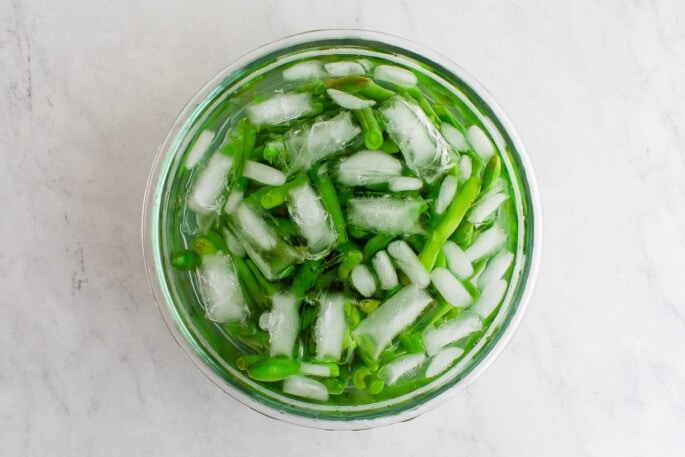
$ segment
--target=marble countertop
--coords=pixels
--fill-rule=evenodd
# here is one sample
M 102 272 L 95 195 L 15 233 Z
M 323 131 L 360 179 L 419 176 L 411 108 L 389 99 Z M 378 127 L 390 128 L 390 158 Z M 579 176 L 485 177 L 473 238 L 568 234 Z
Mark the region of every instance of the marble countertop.
M 355 1 L 92 1 L 0 0 L 0 425 L 0 454 L 8 456 L 235 455 L 356 455 L 561 456 L 681 456 L 685 447 L 685 3 L 678 0 L 649 1 Z M 144 271 L 140 243 L 140 214 L 147 175 L 157 148 L 182 105 L 201 85 L 232 60 L 261 44 L 310 28 L 366 28 L 397 34 L 431 47 L 462 65 L 491 91 L 520 131 L 536 168 L 544 206 L 545 244 L 537 287 L 528 313 L 510 346 L 477 382 L 447 404 L 413 421 L 372 431 L 331 433 L 296 427 L 262 417 L 226 395 L 195 369 L 174 343 L 153 302 Z

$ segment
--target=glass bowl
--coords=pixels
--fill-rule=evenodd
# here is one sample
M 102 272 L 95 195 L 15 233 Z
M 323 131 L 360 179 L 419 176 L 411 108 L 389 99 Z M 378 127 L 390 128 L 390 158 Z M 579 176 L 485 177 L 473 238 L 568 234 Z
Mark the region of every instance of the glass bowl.
M 494 99 L 480 84 L 457 65 L 437 53 L 406 40 L 381 33 L 355 30 L 324 30 L 304 33 L 282 39 L 257 49 L 229 65 L 196 93 L 179 114 L 158 151 L 148 181 L 143 211 L 142 237 L 147 274 L 155 300 L 165 322 L 177 343 L 194 364 L 221 389 L 250 408 L 271 417 L 295 424 L 325 429 L 365 429 L 411 419 L 446 401 L 464 389 L 480 375 L 503 350 L 520 324 L 530 299 L 539 264 L 542 234 L 539 196 L 533 169 L 521 139 Z M 177 177 L 181 162 L 198 130 L 224 99 L 247 80 L 269 69 L 300 58 L 333 53 L 385 58 L 428 75 L 446 88 L 477 114 L 500 153 L 512 184 L 517 226 L 515 261 L 509 287 L 501 306 L 484 334 L 470 351 L 449 370 L 428 384 L 391 399 L 356 405 L 331 405 L 290 398 L 253 381 L 234 366 L 237 351 L 229 344 L 219 344 L 223 336 L 218 327 L 197 313 L 196 298 L 191 295 L 177 271 L 172 268 L 168 260 L 171 247 L 177 236 L 171 228 L 178 218 L 174 203 L 180 190 Z

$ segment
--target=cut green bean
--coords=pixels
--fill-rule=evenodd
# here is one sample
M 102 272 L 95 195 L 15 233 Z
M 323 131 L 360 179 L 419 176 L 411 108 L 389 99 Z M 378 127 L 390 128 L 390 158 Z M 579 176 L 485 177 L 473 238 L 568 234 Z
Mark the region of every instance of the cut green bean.
M 382 102 L 389 99 L 396 94 L 394 92 L 378 85 L 371 80 L 367 86 L 358 91 L 359 94 L 363 96 L 377 101 Z
M 383 134 L 380 128 L 374 112 L 372 108 L 368 107 L 363 109 L 352 111 L 363 131 L 364 143 L 367 148 L 371 150 L 379 150 L 383 144 Z
M 395 237 L 391 235 L 377 234 L 368 240 L 363 249 L 363 255 L 365 260 L 369 260 L 378 252 L 386 248 L 388 245 Z
M 294 188 L 309 182 L 306 173 L 301 173 L 291 180 L 280 186 L 269 188 L 260 195 L 259 201 L 262 207 L 266 209 L 270 209 L 285 203 L 289 191 Z
M 458 227 L 467 212 L 477 197 L 480 190 L 481 183 L 480 179 L 472 177 L 467 180 L 459 191 L 457 195 L 446 211 L 444 216 L 429 238 L 419 258 L 426 269 L 430 271 L 433 267 L 443 245 Z
M 488 162 L 483 172 L 483 182 L 482 189 L 485 190 L 489 189 L 492 184 L 498 179 L 501 173 L 501 160 L 498 155 L 494 155 Z
M 275 358 L 262 361 L 247 367 L 247 372 L 250 377 L 258 381 L 269 382 L 274 382 L 283 380 L 287 377 L 298 373 L 300 368 L 300 363 L 294 360 L 283 358 Z
M 310 175 L 319 192 L 324 207 L 331 217 L 337 234 L 337 245 L 345 244 L 348 240 L 347 233 L 347 226 L 338 198 L 337 191 L 326 171 L 325 167 L 321 166 L 312 169 Z
M 217 233 L 210 230 L 204 235 L 200 235 L 193 239 L 192 245 L 196 252 L 202 256 L 215 253 L 219 251 L 227 252 L 227 247 L 223 238 Z
M 184 250 L 176 252 L 172 255 L 171 260 L 171 265 L 180 270 L 186 271 L 195 269 L 199 266 L 201 261 L 200 257 L 196 251 L 190 250 Z

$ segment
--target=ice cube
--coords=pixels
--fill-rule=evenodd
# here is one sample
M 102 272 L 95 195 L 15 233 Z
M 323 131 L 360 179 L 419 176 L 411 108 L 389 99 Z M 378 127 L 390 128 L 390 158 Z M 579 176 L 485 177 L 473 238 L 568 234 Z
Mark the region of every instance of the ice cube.
M 448 269 L 459 279 L 464 280 L 472 276 L 474 272 L 473 267 L 469 258 L 457 244 L 451 241 L 447 241 L 443 246 L 442 250 L 445 257 Z
M 307 248 L 310 254 L 314 256 L 321 256 L 327 254 L 337 238 L 337 235 L 333 225 L 332 219 L 323 206 L 319 197 L 312 187 L 307 182 L 305 184 L 292 188 L 288 191 L 287 202 L 288 209 L 293 221 L 297 226 L 302 236 L 307 242 Z
M 397 176 L 399 177 L 394 177 L 389 180 L 388 188 L 392 192 L 398 192 L 418 190 L 422 188 L 423 184 L 423 181 L 417 178 L 404 176 Z
M 294 294 L 288 293 L 277 293 L 272 298 L 272 309 L 264 313 L 260 316 L 259 323 L 260 327 L 269 333 L 269 341 L 270 345 L 269 352 L 271 356 L 279 356 L 292 357 L 295 343 L 299 330 L 299 307 L 300 301 Z
M 502 279 L 490 283 L 482 290 L 479 298 L 469 309 L 469 311 L 480 316 L 484 319 L 488 318 L 497 307 L 502 300 L 507 289 L 507 281 Z
M 278 279 L 280 275 L 294 263 L 301 260 L 299 256 L 294 249 L 280 238 L 272 225 L 268 220 L 264 210 L 249 199 L 244 199 L 238 205 L 236 210 L 227 216 L 228 227 L 240 241 L 246 253 L 255 263 L 264 276 L 271 281 Z
M 494 154 L 495 150 L 491 141 L 481 128 L 476 125 L 472 125 L 467 129 L 466 138 L 473 149 L 486 163 Z
M 482 329 L 482 323 L 481 319 L 478 315 L 467 313 L 462 313 L 456 318 L 446 321 L 438 327 L 430 327 L 425 330 L 423 336 L 423 343 L 428 355 L 433 355 L 437 353 L 444 347 L 450 344 L 457 342 Z
M 341 184 L 349 186 L 359 186 L 383 183 L 388 182 L 390 178 L 400 176 L 402 169 L 402 165 L 400 161 L 391 155 L 381 151 L 361 150 L 341 160 L 337 168 L 336 178 Z
M 321 62 L 314 60 L 309 60 L 307 61 L 299 62 L 283 70 L 283 79 L 292 81 L 295 80 L 308 80 L 320 78 L 326 76 L 326 71 Z
M 413 72 L 399 67 L 388 65 L 378 65 L 374 71 L 374 80 L 389 82 L 403 88 L 411 88 L 417 86 L 417 77 Z
M 290 129 L 284 136 L 286 156 L 284 158 L 284 170 L 291 174 L 304 169 L 308 169 L 315 163 L 328 158 L 340 152 L 346 147 L 360 137 L 361 129 L 355 122 L 349 111 L 343 111 L 331 118 L 321 117 L 312 122 L 299 127 Z
M 379 109 L 385 123 L 388 134 L 399 147 L 410 170 L 419 177 L 430 183 L 452 166 L 451 152 L 448 144 L 421 108 L 414 103 L 401 96 L 394 96 L 387 101 L 383 103 Z
M 315 109 L 310 93 L 280 93 L 267 100 L 247 107 L 247 113 L 250 120 L 255 126 L 270 125 L 280 125 L 301 117 L 309 115 L 314 113 Z
M 458 177 L 458 182 L 461 183 L 465 181 L 471 177 L 472 173 L 472 159 L 467 155 L 462 155 L 459 160 Z
M 440 130 L 443 136 L 447 142 L 459 152 L 466 152 L 469 147 L 465 137 L 463 133 L 458 129 L 451 125 L 447 123 L 443 122 L 441 125 Z
M 503 245 L 507 238 L 506 234 L 503 230 L 496 226 L 494 226 L 482 232 L 477 238 L 465 251 L 465 253 L 471 262 L 473 263 L 493 253 Z
M 244 258 L 246 256 L 246 252 L 242 245 L 235 235 L 228 228 L 224 228 L 222 232 L 223 233 L 223 237 L 229 250 L 231 255 L 236 256 L 240 258 Z
M 324 67 L 328 74 L 333 77 L 354 76 L 365 75 L 365 69 L 360 63 L 352 61 L 339 61 L 337 62 L 332 62 L 324 64 Z
M 440 187 L 437 199 L 435 205 L 435 213 L 439 215 L 445 212 L 448 207 L 452 201 L 455 195 L 457 190 L 458 182 L 457 177 L 451 175 L 447 175 L 443 180 Z
M 361 59 L 357 59 L 357 61 L 364 69 L 365 73 L 370 73 L 372 69 L 373 69 L 375 64 L 368 59 L 362 58 Z
M 249 160 L 247 160 L 244 165 L 243 172 L 243 176 L 259 183 L 272 186 L 280 186 L 286 182 L 286 177 L 284 173 L 277 169 L 261 163 Z
M 458 359 L 465 353 L 464 349 L 459 347 L 449 347 L 442 350 L 433 356 L 429 363 L 425 374 L 428 379 L 432 378 L 444 372 Z
M 397 240 L 390 243 L 386 250 L 393 259 L 398 267 L 409 279 L 413 283 L 422 288 L 427 287 L 430 283 L 431 279 L 429 273 L 420 261 L 416 254 L 404 240 Z
M 224 206 L 224 212 L 227 214 L 232 214 L 237 208 L 243 198 L 243 192 L 239 188 L 235 188 L 231 190 Z
M 316 347 L 316 359 L 321 361 L 332 362 L 336 362 L 340 360 L 343 348 L 343 343 L 347 325 L 344 308 L 345 302 L 345 297 L 341 294 L 325 294 L 319 301 L 320 305 L 320 312 L 315 324 L 313 334 Z
M 372 100 L 361 98 L 343 91 L 335 89 L 328 89 L 327 93 L 337 105 L 343 108 L 353 110 L 359 110 L 373 106 L 376 102 Z
M 445 300 L 452 305 L 459 308 L 463 308 L 472 303 L 472 297 L 458 279 L 447 269 L 442 267 L 437 267 L 430 274 L 433 283 L 435 287 Z
M 412 198 L 396 199 L 385 197 L 363 197 L 350 199 L 347 204 L 348 224 L 372 232 L 392 235 L 413 234 L 422 232 L 419 220 L 424 208 L 424 203 L 420 200 Z
M 219 252 L 203 256 L 200 267 L 197 272 L 198 280 L 198 287 L 203 305 L 207 316 L 210 320 L 222 323 L 243 321 L 247 316 L 249 311 L 241 290 L 233 262 L 230 256 Z
M 202 131 L 197 138 L 195 142 L 186 156 L 185 165 L 187 169 L 192 169 L 201 159 L 215 138 L 215 133 L 212 131 L 207 129 Z
M 313 400 L 324 401 L 328 400 L 329 396 L 327 388 L 321 383 L 313 379 L 304 376 L 296 375 L 292 375 L 283 380 L 283 392 L 292 395 Z
M 477 281 L 477 285 L 479 289 L 483 289 L 493 282 L 502 278 L 511 265 L 514 259 L 514 255 L 510 251 L 503 250 L 489 260 L 485 269 L 479 277 Z
M 205 169 L 201 171 L 194 185 L 187 203 L 189 208 L 199 214 L 206 214 L 216 211 L 221 207 L 221 202 L 222 194 L 228 183 L 228 176 L 233 164 L 233 159 L 220 152 L 216 152 L 209 161 Z
M 371 297 L 376 290 L 376 282 L 374 276 L 366 265 L 361 264 L 354 267 L 351 272 L 350 277 L 352 284 L 359 293 L 365 297 Z
M 434 299 L 423 290 L 415 285 L 410 285 L 405 287 L 383 303 L 363 320 L 353 332 L 353 334 L 370 357 L 376 360 L 385 347 L 402 331 L 414 322 L 421 313 Z
M 386 290 L 390 290 L 398 285 L 398 277 L 393 264 L 386 250 L 381 250 L 372 258 L 371 262 L 379 281 L 381 289 Z
M 400 356 L 383 366 L 378 373 L 378 377 L 384 381 L 388 385 L 394 385 L 402 378 L 407 378 L 415 374 L 425 361 L 427 357 L 421 353 L 419 354 L 408 354 Z
M 330 364 L 319 364 L 315 363 L 301 362 L 299 372 L 300 374 L 318 377 L 331 377 L 333 374 Z
M 467 216 L 467 220 L 476 226 L 481 224 L 493 214 L 499 207 L 502 202 L 508 198 L 507 195 L 499 193 L 489 193 L 475 203 Z

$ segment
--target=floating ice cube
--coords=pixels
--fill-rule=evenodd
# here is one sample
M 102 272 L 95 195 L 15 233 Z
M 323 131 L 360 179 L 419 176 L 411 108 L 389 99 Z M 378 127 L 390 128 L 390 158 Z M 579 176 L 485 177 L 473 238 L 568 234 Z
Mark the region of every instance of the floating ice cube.
M 458 279 L 446 268 L 438 267 L 433 270 L 430 274 L 433 283 L 438 291 L 447 302 L 458 308 L 463 308 L 472 303 L 472 297 Z
M 231 190 L 224 206 L 224 212 L 227 214 L 232 214 L 237 208 L 243 198 L 243 192 L 239 188 L 235 188 Z
M 426 329 L 423 335 L 423 343 L 428 355 L 433 355 L 437 353 L 444 347 L 450 344 L 457 342 L 482 329 L 482 322 L 480 317 L 474 314 L 466 313 L 462 313 L 457 317 L 445 322 L 438 327 L 430 327 Z
M 503 250 L 489 260 L 485 269 L 478 278 L 477 285 L 479 289 L 483 289 L 493 282 L 502 278 L 511 265 L 514 259 L 514 255 L 510 251 Z
M 300 374 L 318 377 L 329 377 L 333 376 L 333 371 L 329 364 L 323 364 L 313 363 L 301 362 L 299 372 Z
M 280 93 L 267 100 L 247 107 L 247 113 L 250 120 L 255 126 L 270 125 L 280 125 L 301 117 L 313 114 L 315 109 L 310 93 Z
M 381 289 L 386 290 L 392 289 L 398 285 L 398 277 L 393 264 L 386 250 L 381 250 L 372 258 L 371 262 L 380 284 Z
M 392 192 L 398 192 L 418 190 L 423 187 L 423 181 L 417 178 L 404 176 L 397 176 L 399 177 L 394 177 L 389 180 L 388 188 Z
M 357 59 L 357 61 L 363 68 L 365 72 L 366 73 L 370 73 L 373 69 L 375 65 L 374 63 L 367 59 L 363 58 L 359 59 Z
M 442 251 L 445 256 L 448 269 L 459 279 L 464 280 L 472 276 L 474 272 L 473 267 L 469 258 L 457 244 L 451 241 L 447 241 L 443 246 Z
M 502 202 L 508 198 L 507 195 L 499 193 L 489 193 L 475 203 L 467 216 L 467 220 L 477 226 L 484 222 L 487 219 L 497 210 Z
M 231 255 L 236 256 L 243 259 L 246 255 L 246 251 L 240 242 L 230 229 L 224 228 L 222 232 L 223 233 L 223 237 L 229 250 Z
M 305 184 L 292 188 L 288 191 L 287 202 L 288 209 L 293 221 L 297 226 L 302 236 L 307 242 L 307 248 L 310 254 L 314 256 L 318 256 L 325 255 L 330 249 L 337 237 L 333 224 L 332 219 L 323 206 L 318 195 L 310 185 L 306 183 Z
M 430 284 L 431 280 L 429 273 L 420 261 L 416 254 L 404 240 L 397 240 L 390 243 L 386 250 L 393 259 L 400 270 L 409 278 L 411 282 L 422 288 L 426 287 Z
M 269 333 L 269 341 L 270 345 L 269 352 L 271 356 L 281 356 L 292 357 L 296 338 L 298 334 L 300 318 L 298 313 L 300 301 L 294 294 L 288 293 L 277 293 L 272 298 L 272 309 L 264 313 L 260 316 L 259 323 L 260 327 Z
M 421 201 L 413 198 L 395 199 L 387 197 L 363 197 L 350 199 L 347 204 L 348 224 L 355 226 L 374 233 L 379 233 L 392 235 L 411 234 L 421 233 L 422 231 L 419 220 L 425 204 Z
M 361 98 L 343 91 L 335 89 L 328 89 L 327 93 L 337 105 L 343 108 L 353 110 L 359 110 L 373 106 L 376 102 L 373 100 Z
M 364 75 L 365 71 L 364 67 L 360 63 L 352 61 L 339 61 L 337 62 L 332 62 L 324 64 L 324 67 L 330 76 L 336 77 L 351 76 L 355 76 Z
M 321 62 L 314 60 L 310 60 L 297 63 L 283 70 L 283 79 L 288 80 L 306 80 L 317 79 L 326 76 L 326 71 Z
M 472 174 L 472 159 L 467 155 L 462 155 L 459 160 L 459 164 L 458 173 L 459 174 L 458 179 L 459 183 L 463 182 L 470 178 Z
M 399 67 L 388 65 L 378 65 L 374 71 L 374 80 L 389 82 L 403 88 L 411 88 L 417 86 L 417 77 L 413 72 Z
M 347 325 L 344 308 L 345 302 L 345 297 L 341 294 L 326 294 L 319 300 L 320 304 L 320 312 L 315 324 L 313 334 L 316 347 L 316 359 L 321 361 L 336 362 L 340 360 L 343 348 L 343 343 Z
M 277 169 L 261 163 L 249 160 L 247 160 L 244 165 L 243 172 L 243 176 L 254 181 L 267 185 L 274 186 L 280 186 L 286 182 L 286 177 L 284 173 Z
M 372 358 L 376 359 L 387 345 L 402 331 L 414 322 L 421 313 L 433 300 L 424 290 L 414 285 L 405 287 L 383 303 L 373 312 L 366 317 L 353 332 L 358 341 L 362 341 L 362 346 Z
M 394 96 L 382 104 L 379 110 L 385 122 L 387 131 L 392 140 L 398 145 L 410 169 L 419 177 L 430 183 L 452 166 L 451 159 L 451 152 L 448 144 L 421 108 L 414 103 L 400 96 Z
M 278 279 L 279 275 L 294 263 L 301 260 L 293 248 L 281 239 L 271 223 L 267 220 L 267 216 L 263 209 L 248 199 L 244 199 L 238 205 L 235 211 L 229 214 L 227 218 L 228 227 L 240 241 L 246 253 L 255 263 L 264 276 L 271 281 Z
M 207 317 L 213 321 L 222 323 L 243 321 L 247 316 L 249 311 L 241 290 L 240 286 L 231 257 L 220 252 L 202 256 L 202 262 L 198 271 L 198 287 Z
M 352 284 L 359 293 L 365 297 L 371 297 L 376 290 L 376 282 L 374 276 L 366 265 L 361 264 L 354 267 L 351 272 L 350 277 Z
M 336 178 L 341 184 L 349 186 L 359 186 L 389 182 L 389 178 L 401 176 L 402 165 L 400 161 L 391 155 L 381 151 L 362 150 L 351 155 L 341 160 L 337 168 Z
M 221 204 L 222 192 L 225 190 L 228 183 L 228 176 L 233 164 L 233 159 L 220 152 L 216 152 L 209 161 L 205 169 L 201 171 L 199 176 L 194 185 L 187 203 L 187 206 L 198 214 L 207 214 L 215 211 L 220 208 Z
M 410 377 L 417 372 L 426 359 L 425 354 L 406 354 L 395 359 L 383 366 L 378 373 L 378 377 L 384 381 L 388 385 L 393 385 L 402 378 L 406 378 Z
M 199 162 L 211 144 L 216 134 L 210 130 L 203 130 L 199 135 L 186 157 L 185 165 L 187 169 L 191 169 Z
M 435 355 L 431 359 L 426 370 L 426 378 L 430 379 L 444 372 L 459 358 L 464 354 L 464 349 L 459 347 L 450 347 L 443 349 Z
M 292 395 L 304 398 L 322 401 L 328 400 L 329 396 L 327 388 L 321 383 L 313 379 L 304 376 L 296 375 L 291 375 L 283 381 L 283 392 Z
M 465 251 L 465 253 L 472 263 L 490 255 L 500 248 L 506 240 L 507 236 L 505 232 L 497 226 L 494 226 L 482 232 L 477 238 Z
M 447 123 L 443 122 L 441 125 L 440 130 L 443 136 L 447 142 L 459 152 L 463 152 L 467 151 L 469 147 L 465 137 L 463 133 L 459 130 L 453 126 Z
M 495 150 L 491 141 L 481 128 L 476 125 L 472 125 L 467 130 L 466 137 L 475 152 L 486 162 L 494 155 Z
M 499 304 L 504 296 L 507 289 L 507 281 L 502 279 L 490 283 L 482 290 L 478 299 L 469 309 L 469 311 L 480 316 L 484 319 L 489 317 Z
M 458 183 L 457 177 L 451 175 L 447 175 L 441 184 L 435 206 L 435 213 L 439 215 L 445 212 L 456 194 Z
M 361 129 L 355 122 L 349 111 L 343 111 L 331 118 L 321 117 L 312 122 L 290 130 L 284 136 L 286 156 L 283 165 L 289 174 L 305 169 L 309 169 L 313 164 L 328 158 L 340 152 L 351 143 L 360 137 Z

